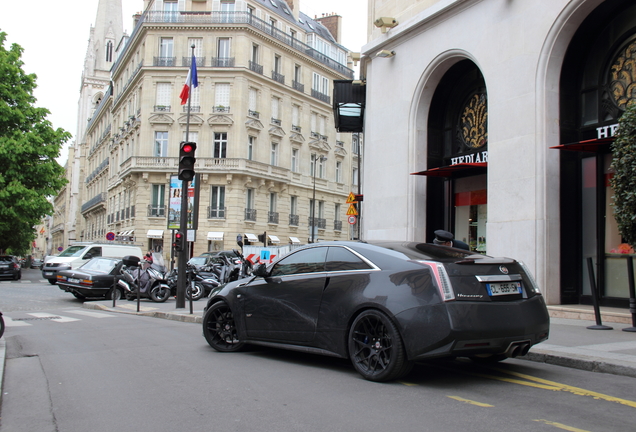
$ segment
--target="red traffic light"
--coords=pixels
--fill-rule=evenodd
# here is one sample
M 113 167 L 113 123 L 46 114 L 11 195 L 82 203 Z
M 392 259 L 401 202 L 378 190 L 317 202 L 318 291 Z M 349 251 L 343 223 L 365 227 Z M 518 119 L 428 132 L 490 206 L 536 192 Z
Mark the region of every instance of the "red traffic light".
M 182 151 L 185 153 L 190 153 L 194 151 L 194 147 L 189 143 L 185 143 L 182 148 Z
M 175 238 L 178 240 L 180 240 L 182 237 L 183 236 L 182 233 L 178 232 L 175 234 Z

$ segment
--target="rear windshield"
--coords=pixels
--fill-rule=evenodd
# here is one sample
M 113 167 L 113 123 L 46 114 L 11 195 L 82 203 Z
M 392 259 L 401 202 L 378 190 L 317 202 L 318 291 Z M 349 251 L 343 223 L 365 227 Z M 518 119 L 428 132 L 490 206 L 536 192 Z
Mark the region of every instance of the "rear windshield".
M 451 260 L 462 259 L 468 256 L 475 255 L 475 252 L 443 246 L 439 246 L 427 243 L 411 242 L 406 242 L 402 243 L 396 242 L 379 242 L 368 242 L 406 255 L 410 260 Z M 485 255 L 478 255 L 482 257 Z
M 85 246 L 70 246 L 65 250 L 58 255 L 60 257 L 79 257 L 81 256 L 81 252 L 87 247 Z
M 0 256 L 0 262 L 12 262 L 12 257 L 10 256 Z
M 120 260 L 99 258 L 95 258 L 90 260 L 80 267 L 83 268 L 81 269 L 94 271 L 100 273 L 107 274 L 111 272 L 119 261 Z

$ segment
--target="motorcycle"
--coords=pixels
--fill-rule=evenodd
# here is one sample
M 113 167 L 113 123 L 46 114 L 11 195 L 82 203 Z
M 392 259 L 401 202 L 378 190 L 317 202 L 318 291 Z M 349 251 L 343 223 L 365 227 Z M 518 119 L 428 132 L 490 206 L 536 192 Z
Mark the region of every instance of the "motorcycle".
M 123 264 L 120 275 L 116 283 L 123 288 L 125 297 L 129 300 L 137 299 L 137 293 L 142 298 L 149 298 L 155 302 L 164 302 L 171 296 L 171 290 L 165 278 L 163 271 L 163 267 L 157 264 L 152 264 L 146 263 L 140 264 L 140 259 L 135 256 L 127 256 L 123 258 Z
M 205 277 L 200 275 L 195 266 L 188 265 L 186 272 L 187 274 L 187 278 L 186 299 L 190 300 L 191 295 L 193 301 L 197 301 L 210 291 L 214 287 L 219 285 L 218 279 L 211 277 Z M 170 271 L 166 279 L 171 291 L 171 295 L 176 296 L 177 294 L 178 270 L 175 268 Z

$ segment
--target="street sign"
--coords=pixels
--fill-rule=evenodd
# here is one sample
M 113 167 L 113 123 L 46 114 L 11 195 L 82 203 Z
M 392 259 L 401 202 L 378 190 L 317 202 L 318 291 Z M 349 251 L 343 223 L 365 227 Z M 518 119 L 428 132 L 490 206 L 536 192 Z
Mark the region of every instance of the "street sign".
M 357 216 L 358 214 L 358 213 L 354 205 L 352 204 L 351 203 L 347 211 L 346 215 L 349 216 L 354 215 L 352 216 Z
M 115 233 L 111 232 L 108 232 L 106 235 L 106 239 L 109 241 L 113 241 L 115 238 Z
M 350 193 L 346 202 L 348 204 L 352 204 L 356 202 L 356 197 L 353 192 L 350 192 Z
M 357 219 L 356 216 L 352 215 L 350 216 L 348 216 L 348 223 L 352 225 L 355 224 Z

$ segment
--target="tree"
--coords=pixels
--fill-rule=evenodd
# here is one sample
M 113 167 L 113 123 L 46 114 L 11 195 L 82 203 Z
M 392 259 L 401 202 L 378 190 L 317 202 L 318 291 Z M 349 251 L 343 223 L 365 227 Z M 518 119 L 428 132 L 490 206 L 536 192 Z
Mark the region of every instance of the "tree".
M 619 231 L 625 242 L 636 249 L 636 103 L 632 103 L 625 111 L 619 120 L 619 126 L 616 139 L 612 145 L 613 159 L 611 166 L 614 172 L 610 184 L 614 191 L 614 215 L 617 222 Z
M 9 251 L 15 254 L 27 252 L 35 236 L 34 228 L 46 214 L 51 214 L 53 207 L 47 198 L 57 194 L 66 183 L 63 167 L 54 159 L 59 156 L 63 144 L 71 138 L 71 134 L 58 127 L 56 131 L 45 117 L 50 113 L 47 109 L 36 107 L 33 92 L 36 87 L 36 74 L 26 74 L 22 69 L 23 64 L 21 57 L 23 49 L 14 43 L 8 51 L 5 47 L 6 33 L 0 31 L 0 251 Z

